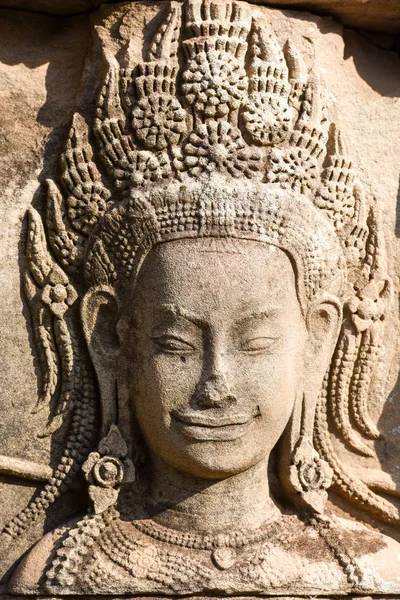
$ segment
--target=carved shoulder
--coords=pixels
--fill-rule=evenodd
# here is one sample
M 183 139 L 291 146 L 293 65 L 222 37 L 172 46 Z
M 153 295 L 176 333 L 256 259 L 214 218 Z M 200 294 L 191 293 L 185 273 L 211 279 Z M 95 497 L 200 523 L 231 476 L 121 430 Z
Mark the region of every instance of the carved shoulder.
M 46 570 L 50 565 L 60 541 L 63 536 L 69 528 L 63 527 L 55 530 L 45 535 L 41 540 L 36 543 L 17 568 L 12 577 L 8 587 L 8 592 L 12 594 L 34 594 L 39 593 L 42 587 L 42 579 Z
M 365 554 L 359 561 L 360 566 L 364 574 L 366 579 L 370 579 L 375 588 L 379 588 L 380 593 L 397 594 L 400 592 L 400 543 L 388 536 L 381 534 L 380 536 L 381 548 L 378 550 L 369 554 Z
M 342 535 L 350 554 L 352 554 L 362 574 L 361 587 L 368 591 L 390 594 L 398 594 L 400 590 L 400 543 L 388 536 L 369 528 L 363 524 L 340 518 L 334 518 L 339 525 Z

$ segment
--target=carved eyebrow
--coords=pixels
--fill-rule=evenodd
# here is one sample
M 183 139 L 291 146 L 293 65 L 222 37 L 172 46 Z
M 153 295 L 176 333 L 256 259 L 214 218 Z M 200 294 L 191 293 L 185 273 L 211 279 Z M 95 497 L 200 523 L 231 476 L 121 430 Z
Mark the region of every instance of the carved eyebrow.
M 197 326 L 203 328 L 207 325 L 206 321 L 197 315 L 179 307 L 173 304 L 163 304 L 159 305 L 150 305 L 153 310 L 159 311 L 177 317 L 183 318 L 191 322 Z
M 148 305 L 154 310 L 166 313 L 175 317 L 183 318 L 188 321 L 203 329 L 208 326 L 208 322 L 203 318 L 174 304 L 163 304 L 159 305 Z M 261 320 L 271 320 L 278 314 L 279 310 L 274 308 L 265 310 L 256 311 L 246 314 L 235 322 L 235 326 L 245 325 L 247 322 Z
M 264 320 L 270 320 L 274 319 L 277 315 L 279 311 L 273 308 L 271 309 L 256 311 L 252 312 L 245 315 L 236 321 L 235 324 L 239 326 L 251 321 Z

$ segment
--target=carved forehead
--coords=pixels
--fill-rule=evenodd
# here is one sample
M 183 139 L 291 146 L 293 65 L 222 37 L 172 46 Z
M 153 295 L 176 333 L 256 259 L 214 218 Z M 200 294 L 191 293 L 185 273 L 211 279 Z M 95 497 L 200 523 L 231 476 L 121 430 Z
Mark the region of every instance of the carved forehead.
M 278 298 L 285 294 L 295 293 L 295 276 L 291 261 L 285 252 L 274 246 L 253 240 L 226 238 L 196 238 L 171 241 L 156 245 L 148 254 L 137 277 L 135 295 L 152 296 L 152 302 L 156 301 L 162 296 L 166 301 L 195 294 L 206 296 L 216 295 L 221 288 L 236 295 L 244 294 L 249 298 L 267 294 Z

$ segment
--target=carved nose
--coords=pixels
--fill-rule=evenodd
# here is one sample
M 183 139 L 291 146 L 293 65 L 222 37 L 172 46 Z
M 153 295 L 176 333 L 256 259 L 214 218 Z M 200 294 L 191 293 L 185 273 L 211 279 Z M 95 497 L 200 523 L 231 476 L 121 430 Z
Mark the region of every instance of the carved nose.
M 208 379 L 198 384 L 195 392 L 194 397 L 199 407 L 204 408 L 216 408 L 229 406 L 231 404 L 236 400 L 235 396 L 231 394 L 228 383 L 224 374 L 220 373 L 216 373 L 211 375 Z

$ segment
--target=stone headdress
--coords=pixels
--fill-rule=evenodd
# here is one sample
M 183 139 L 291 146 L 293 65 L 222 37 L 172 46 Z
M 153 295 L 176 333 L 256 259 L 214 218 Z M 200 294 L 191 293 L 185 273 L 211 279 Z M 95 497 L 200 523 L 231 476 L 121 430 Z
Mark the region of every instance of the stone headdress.
M 333 435 L 350 449 L 368 457 L 374 453 L 368 441 L 380 436 L 368 413 L 371 381 L 382 347 L 386 314 L 389 308 L 391 287 L 376 203 L 368 200 L 344 149 L 339 128 L 328 121 L 325 94 L 314 73 L 309 74 L 297 49 L 288 41 L 282 50 L 272 31 L 260 24 L 251 6 L 230 0 L 188 0 L 182 5 L 172 2 L 143 63 L 131 65 L 129 42 L 117 61 L 100 27 L 105 69 L 94 118 L 89 124 L 76 112 L 61 163 L 61 187 L 48 180 L 48 204 L 44 221 L 34 209 L 30 210 L 25 288 L 31 307 L 43 373 L 43 392 L 35 410 L 51 411 L 50 432 L 62 421 L 69 432 L 64 452 L 50 480 L 29 506 L 6 526 L 6 532 L 16 537 L 63 492 L 76 475 L 96 442 L 98 405 L 95 383 L 78 324 L 78 304 L 88 287 L 106 285 L 123 295 L 145 254 L 154 244 L 177 238 L 207 236 L 258 239 L 286 250 L 296 265 L 299 297 L 303 308 L 322 292 L 330 292 L 343 299 L 344 313 L 340 337 L 315 410 L 306 423 L 297 423 L 290 468 L 292 488 L 312 506 L 314 492 L 325 492 L 331 472 L 336 491 L 386 522 L 399 522 L 400 515 L 392 503 L 375 493 L 366 483 L 348 474 L 333 445 Z M 304 428 L 313 434 L 315 450 L 296 445 Z M 103 428 L 111 424 L 114 418 L 103 410 Z

